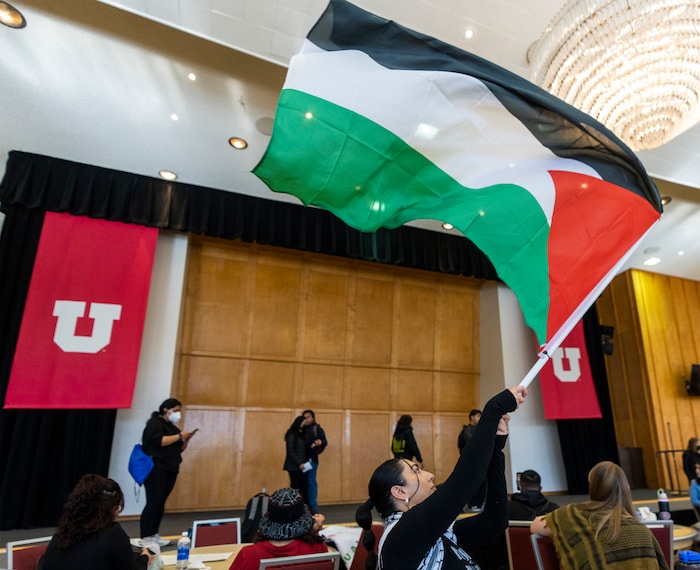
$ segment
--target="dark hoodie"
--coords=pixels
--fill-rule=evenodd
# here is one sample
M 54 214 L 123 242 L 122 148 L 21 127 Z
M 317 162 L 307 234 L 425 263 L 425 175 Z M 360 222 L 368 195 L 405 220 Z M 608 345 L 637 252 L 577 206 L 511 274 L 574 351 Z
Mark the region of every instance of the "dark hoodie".
M 514 493 L 509 502 L 509 520 L 534 520 L 535 517 L 551 512 L 560 506 L 555 503 L 550 501 L 539 491 L 532 490 L 519 493 Z
M 419 464 L 423 462 L 420 452 L 413 434 L 412 427 L 408 427 L 404 428 L 400 428 L 396 430 L 392 439 L 392 451 L 395 458 L 402 458 L 410 460 L 415 457 Z

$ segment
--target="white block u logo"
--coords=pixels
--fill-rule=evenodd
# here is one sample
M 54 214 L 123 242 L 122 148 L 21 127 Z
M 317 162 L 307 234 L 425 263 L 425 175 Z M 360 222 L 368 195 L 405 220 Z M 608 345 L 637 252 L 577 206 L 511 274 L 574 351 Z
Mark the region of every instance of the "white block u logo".
M 560 347 L 553 352 L 552 361 L 554 375 L 562 382 L 575 382 L 579 380 L 581 376 L 581 370 L 580 366 L 581 352 L 578 347 L 568 347 L 562 348 Z M 564 357 L 568 360 L 569 365 L 569 369 L 565 371 L 563 364 Z
M 94 320 L 92 336 L 76 336 L 75 332 L 78 318 L 85 317 L 86 302 L 80 301 L 57 300 L 54 305 L 53 316 L 58 317 L 55 328 L 53 341 L 65 352 L 86 353 L 94 354 L 108 346 L 111 340 L 113 322 L 120 319 L 121 315 L 122 305 L 91 302 L 89 316 Z

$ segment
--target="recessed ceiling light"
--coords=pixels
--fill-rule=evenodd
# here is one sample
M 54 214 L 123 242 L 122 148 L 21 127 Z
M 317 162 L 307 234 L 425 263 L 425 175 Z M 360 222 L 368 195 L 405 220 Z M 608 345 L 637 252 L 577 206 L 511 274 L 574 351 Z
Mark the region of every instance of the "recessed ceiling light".
M 678 251 L 678 255 L 680 256 L 684 255 L 684 251 L 683 250 L 679 250 L 681 251 Z
M 159 174 L 163 179 L 170 181 L 177 179 L 177 174 L 171 171 L 167 170 L 161 170 L 160 169 Z
M 171 120 L 176 121 L 180 120 L 179 119 L 179 116 L 177 114 L 173 113 L 170 116 Z
M 191 73 L 193 72 L 189 73 L 187 77 L 192 81 L 196 81 L 196 77 L 195 73 Z
M 465 39 L 469 40 L 473 39 L 476 33 L 474 28 L 470 27 L 467 27 L 464 31 L 464 35 Z
M 237 137 L 231 137 L 228 141 L 231 146 L 236 149 L 241 150 L 247 148 L 248 144 L 244 139 Z
M 644 265 L 649 266 L 654 266 L 661 262 L 661 259 L 657 257 L 651 257 L 649 258 L 643 262 Z
M 0 0 L 0 23 L 12 28 L 24 28 L 26 25 L 26 21 L 21 12 L 8 3 Z
M 450 230 L 454 228 L 455 227 L 451 224 L 446 222 L 444 223 L 442 223 L 442 227 L 446 230 Z
M 662 206 L 666 206 L 668 204 L 672 201 L 672 197 L 670 196 L 664 196 L 662 197 L 661 198 L 661 202 Z

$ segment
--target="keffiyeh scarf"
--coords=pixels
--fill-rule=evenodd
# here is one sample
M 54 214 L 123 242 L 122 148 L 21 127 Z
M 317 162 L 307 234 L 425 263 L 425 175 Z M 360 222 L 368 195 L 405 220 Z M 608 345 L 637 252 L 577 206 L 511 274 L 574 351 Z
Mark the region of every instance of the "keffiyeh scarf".
M 469 555 L 468 553 L 458 546 L 456 537 L 451 524 L 440 538 L 431 548 L 422 560 L 416 570 L 442 570 L 446 558 L 449 558 L 453 561 L 459 561 L 460 567 L 466 570 L 480 570 L 478 566 Z M 382 570 L 382 559 L 381 552 L 385 539 L 404 513 L 400 512 L 396 512 L 388 516 L 385 520 L 385 528 L 379 543 L 378 570 Z

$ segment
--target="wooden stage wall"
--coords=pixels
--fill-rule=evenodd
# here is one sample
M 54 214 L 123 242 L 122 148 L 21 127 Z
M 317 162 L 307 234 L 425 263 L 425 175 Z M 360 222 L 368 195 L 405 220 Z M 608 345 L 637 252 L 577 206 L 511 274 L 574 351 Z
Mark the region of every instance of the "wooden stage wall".
M 693 363 L 700 363 L 700 282 L 691 281 L 637 270 L 630 270 L 616 277 L 597 302 L 600 323 L 614 326 L 614 352 L 606 361 L 618 446 L 642 448 L 647 487 L 677 489 L 687 490 L 688 480 L 683 474 L 680 453 L 673 454 L 679 475 L 677 482 L 674 467 L 670 478 L 662 456 L 656 455 L 660 450 L 685 449 L 689 437 L 700 437 L 700 397 L 688 397 L 685 387 Z
M 269 492 L 289 484 L 287 473 L 283 470 L 285 430 L 303 409 L 312 408 L 330 443 L 319 459 L 319 503 L 359 503 L 367 498 L 367 483 L 374 468 L 390 456 L 390 438 L 399 415 L 412 414 L 415 435 L 424 458 L 424 467 L 443 480 L 457 460 L 457 436 L 470 411 L 479 401 L 479 280 L 240 242 L 191 237 L 179 340 L 174 394 L 184 403 L 184 429 L 201 429 L 184 455 L 179 482 L 167 504 L 169 511 L 242 508 L 250 496 L 265 487 Z

